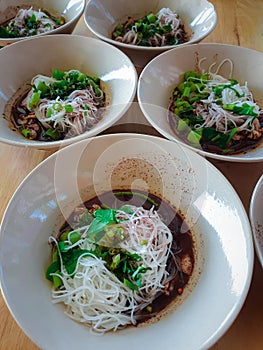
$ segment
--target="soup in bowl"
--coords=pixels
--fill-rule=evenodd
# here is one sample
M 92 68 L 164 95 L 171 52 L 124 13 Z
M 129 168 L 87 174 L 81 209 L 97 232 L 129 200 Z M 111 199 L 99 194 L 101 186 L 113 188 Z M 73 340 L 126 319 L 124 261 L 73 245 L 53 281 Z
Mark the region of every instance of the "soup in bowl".
M 245 300 L 250 284 L 253 266 L 253 245 L 249 222 L 244 208 L 238 196 L 228 181 L 217 169 L 201 156 L 175 143 L 157 137 L 127 133 L 101 136 L 83 140 L 63 148 L 49 157 L 30 173 L 16 191 L 7 208 L 2 222 L 0 239 L 1 285 L 6 302 L 19 325 L 39 347 L 52 349 L 59 348 L 71 349 L 89 344 L 101 349 L 109 342 L 117 349 L 121 349 L 125 340 L 129 349 L 133 348 L 134 338 L 141 350 L 149 343 L 153 349 L 158 349 L 162 343 L 171 350 L 175 343 L 189 349 L 205 349 L 211 346 L 223 335 L 238 314 Z M 194 336 L 188 338 L 189 329 Z M 61 330 L 63 337 L 57 337 Z
M 142 67 L 154 57 L 159 54 L 172 48 L 183 45 L 199 42 L 210 34 L 214 29 L 217 23 L 217 14 L 213 4 L 205 0 L 200 0 L 192 2 L 165 0 L 154 1 L 150 0 L 141 1 L 135 0 L 131 1 L 117 0 L 92 0 L 87 3 L 84 14 L 84 19 L 87 26 L 93 35 L 118 47 L 126 53 L 138 67 Z
M 107 43 L 88 37 L 66 34 L 58 34 L 32 38 L 3 48 L 0 53 L 0 61 L 2 69 L 6 72 L 0 84 L 0 126 L 0 141 L 6 143 L 18 146 L 25 146 L 40 149 L 52 149 L 59 148 L 81 139 L 93 136 L 105 130 L 119 120 L 124 113 L 128 110 L 136 92 L 137 84 L 137 74 L 133 64 L 127 56 L 119 50 Z
M 4 46 L 12 44 L 16 42 L 32 36 L 41 36 L 49 34 L 71 34 L 74 29 L 84 10 L 85 6 L 85 0 L 68 1 L 62 0 L 52 1 L 48 0 L 35 2 L 30 0 L 22 0 L 12 1 L 1 1 L 0 8 L 0 46 Z
M 261 67 L 262 53 L 249 49 L 231 45 L 202 43 L 177 48 L 164 53 L 152 60 L 145 68 L 140 76 L 138 86 L 138 101 L 144 115 L 150 123 L 156 130 L 169 139 L 187 147 L 204 156 L 221 160 L 233 162 L 247 162 L 262 161 L 263 112 L 262 87 L 255 67 Z

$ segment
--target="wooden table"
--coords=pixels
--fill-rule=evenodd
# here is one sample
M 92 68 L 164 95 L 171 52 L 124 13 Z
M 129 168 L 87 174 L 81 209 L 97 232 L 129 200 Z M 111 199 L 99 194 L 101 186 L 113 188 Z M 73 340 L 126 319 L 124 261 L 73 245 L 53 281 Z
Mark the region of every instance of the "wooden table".
M 238 45 L 263 51 L 263 0 L 210 0 L 215 6 L 218 13 L 218 23 L 214 32 L 207 37 L 203 42 L 218 42 Z M 263 272 L 256 257 L 254 271 L 250 290 L 241 312 L 232 326 L 220 340 L 213 346 L 211 350 L 259 350 L 263 348 Z M 1 143 L 0 148 L 1 169 L 0 174 L 0 191 L 1 195 L 0 208 L 0 221 L 11 197 L 18 185 L 31 170 L 44 159 L 52 153 L 50 152 L 14 147 Z M 240 196 L 246 209 L 248 210 L 252 191 L 259 177 L 263 172 L 263 163 L 247 164 L 211 161 L 229 179 Z M 12 317 L 1 295 L 0 298 L 0 350 L 34 350 L 38 349 L 18 326 Z M 74 32 L 75 34 L 90 35 L 84 23 L 82 17 Z M 103 133 L 126 131 L 121 124 L 110 129 Z M 160 136 L 144 120 L 145 128 L 142 132 L 151 133 Z M 140 131 L 136 129 L 132 132 Z

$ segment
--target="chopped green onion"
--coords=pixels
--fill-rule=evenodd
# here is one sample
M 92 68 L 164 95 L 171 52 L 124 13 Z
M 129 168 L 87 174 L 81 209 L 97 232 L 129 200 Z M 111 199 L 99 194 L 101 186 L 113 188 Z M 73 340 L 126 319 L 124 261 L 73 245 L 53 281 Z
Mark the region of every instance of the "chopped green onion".
M 189 120 L 185 119 L 178 119 L 177 128 L 178 131 L 180 132 L 185 131 L 189 129 Z
M 45 135 L 50 137 L 54 140 L 58 140 L 60 137 L 60 136 L 59 132 L 54 129 L 50 128 L 45 131 Z
M 53 70 L 52 74 L 53 78 L 57 79 L 58 80 L 62 80 L 64 78 L 65 74 L 65 72 L 55 69 L 56 70 Z
M 121 259 L 120 254 L 117 254 L 116 256 L 115 254 L 112 260 L 111 267 L 110 265 L 110 270 L 115 270 L 119 265 L 121 261 Z
M 70 104 L 66 105 L 64 107 L 66 111 L 66 112 L 71 113 L 69 112 L 73 112 L 74 109 L 73 108 Z
M 32 132 L 29 130 L 25 128 L 24 127 L 21 131 L 21 133 L 22 133 L 24 137 L 29 138 L 32 136 Z
M 200 141 L 202 136 L 201 134 L 196 132 L 192 130 L 191 130 L 188 135 L 187 138 L 187 139 L 191 144 L 198 145 L 200 144 Z
M 59 102 L 54 102 L 52 106 L 53 110 L 57 111 L 58 112 L 62 110 L 63 108 L 62 104 Z
M 69 240 L 71 243 L 75 243 L 80 240 L 81 237 L 79 233 L 75 231 L 71 231 L 71 232 L 66 231 L 65 233 L 64 231 L 60 237 L 60 240 L 63 241 Z
M 142 245 L 147 245 L 148 244 L 148 240 L 141 240 L 140 243 Z
M 45 82 L 41 81 L 40 81 L 37 86 L 37 90 L 42 93 L 47 93 L 49 89 L 49 88 L 46 84 Z
M 147 14 L 147 19 L 149 23 L 155 23 L 157 21 L 157 17 L 152 13 L 148 15 Z
M 47 116 L 49 119 L 52 115 L 52 110 L 53 109 L 49 108 L 47 110 Z
M 229 134 L 226 144 L 226 145 L 229 144 L 229 143 L 232 139 L 235 134 L 237 133 L 238 129 L 239 128 L 233 128 Z
M 186 98 L 190 97 L 191 88 L 189 86 L 185 86 L 182 96 L 182 97 L 186 97 Z
M 58 290 L 62 285 L 63 287 L 63 282 L 61 278 L 60 277 L 56 275 L 52 275 L 53 283 L 54 290 Z M 58 270 L 54 272 L 57 274 L 60 274 L 60 271 Z
M 40 100 L 40 93 L 38 92 L 33 92 L 33 93 L 30 99 L 29 103 L 29 107 L 30 109 L 34 109 L 38 104 Z

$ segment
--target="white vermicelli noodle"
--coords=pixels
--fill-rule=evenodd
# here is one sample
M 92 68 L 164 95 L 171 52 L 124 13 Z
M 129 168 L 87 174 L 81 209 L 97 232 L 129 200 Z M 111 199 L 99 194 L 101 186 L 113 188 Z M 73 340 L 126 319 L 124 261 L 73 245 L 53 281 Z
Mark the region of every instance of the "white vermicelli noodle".
M 134 206 L 134 214 L 126 214 L 126 220 L 123 224 L 127 229 L 129 233 L 128 239 L 124 240 L 121 245 L 126 250 L 131 253 L 136 253 L 140 255 L 142 259 L 142 265 L 145 267 L 151 267 L 151 269 L 145 272 L 142 276 L 142 283 L 143 287 L 139 290 L 138 295 L 135 296 L 139 303 L 150 303 L 158 292 L 162 289 L 167 277 L 168 273 L 165 271 L 167 259 L 170 252 L 170 247 L 173 239 L 172 234 L 168 227 L 162 222 L 157 212 L 152 209 L 148 211 L 141 207 L 136 209 Z
M 201 64 L 208 58 L 204 57 L 198 61 L 198 68 L 201 73 L 204 74 L 208 73 L 208 79 L 206 82 L 206 87 L 202 92 L 206 91 L 208 94 L 207 98 L 201 100 L 195 103 L 195 114 L 203 117 L 203 120 L 199 123 L 195 123 L 195 129 L 207 127 L 211 128 L 214 127 L 218 131 L 225 133 L 225 134 L 230 133 L 233 128 L 237 128 L 237 133 L 245 131 L 249 134 L 252 134 L 256 127 L 254 123 L 255 115 L 259 116 L 263 114 L 263 111 L 255 101 L 253 95 L 248 86 L 246 81 L 243 86 L 238 83 L 232 85 L 231 81 L 233 73 L 233 63 L 231 59 L 227 58 L 223 59 L 220 63 L 214 62 L 206 69 L 202 69 Z M 248 115 L 236 114 L 223 108 L 224 105 L 233 104 L 240 108 L 244 103 L 253 108 L 254 115 Z M 227 85 L 228 83 L 229 87 L 225 86 L 222 92 L 222 97 L 218 98 L 214 93 L 213 88 L 218 86 Z M 220 74 L 222 67 L 227 64 L 229 65 L 229 77 L 225 77 Z
M 66 99 L 62 99 L 59 95 L 56 99 L 41 98 L 37 106 L 33 110 L 36 117 L 42 124 L 46 128 L 56 129 L 60 132 L 67 133 L 67 136 L 70 137 L 81 134 L 90 129 L 102 118 L 103 109 L 102 105 L 105 97 L 103 92 L 99 87 L 97 92 L 95 92 L 93 86 L 89 85 L 86 89 L 78 90 L 77 89 L 70 93 Z M 39 82 L 44 83 L 48 86 L 57 81 L 55 78 L 42 75 L 36 75 L 31 81 L 31 86 L 38 86 Z M 22 106 L 26 107 L 30 111 L 30 102 L 34 91 L 33 87 L 22 102 Z M 70 70 L 66 73 L 76 72 L 81 73 L 77 70 Z M 66 106 L 70 106 L 72 110 L 66 111 Z M 53 107 L 57 105 L 59 106 L 58 111 Z M 52 115 L 48 115 L 48 111 L 52 110 Z
M 100 332 L 105 332 L 111 330 L 115 331 L 119 328 L 128 324 L 135 323 L 133 316 L 133 312 L 135 309 L 135 303 L 132 294 L 132 290 L 127 287 L 113 274 L 106 268 L 103 261 L 95 256 L 86 256 L 80 257 L 74 279 L 66 275 L 62 276 L 64 286 L 64 290 L 52 291 L 52 298 L 55 303 L 62 302 L 66 305 L 66 314 L 76 321 L 86 324 L 91 327 L 93 331 Z
M 34 34 L 34 35 L 39 34 L 45 33 L 58 27 L 59 25 L 51 18 L 45 13 L 39 9 L 39 10 L 35 11 L 31 6 L 29 9 L 20 9 L 17 13 L 14 19 L 12 19 L 8 25 L 11 28 L 15 26 L 20 36 L 28 36 Z M 28 30 L 26 27 L 26 22 L 30 17 L 35 16 L 35 18 L 37 22 L 37 28 L 32 28 L 34 29 Z
M 136 25 L 129 26 L 129 19 L 124 26 L 126 29 L 124 35 L 119 34 L 115 39 L 117 41 L 128 44 L 136 45 L 140 45 L 142 42 L 147 43 L 147 46 L 154 47 L 159 47 L 167 45 L 174 45 L 174 43 L 182 43 L 188 40 L 187 37 L 183 22 L 179 15 L 168 8 L 162 8 L 157 14 L 156 16 L 160 27 L 170 26 L 170 31 L 165 33 L 161 33 L 156 32 L 146 38 L 141 38 L 140 34 L 137 29 Z M 173 44 L 170 43 L 172 38 L 175 40 Z M 137 21 L 132 21 L 135 23 Z
M 73 274 L 69 275 L 64 268 L 60 257 L 62 267 L 59 276 L 63 282 L 63 287 L 58 290 L 52 290 L 52 299 L 54 303 L 64 303 L 66 307 L 66 314 L 74 320 L 88 325 L 94 332 L 103 333 L 111 330 L 115 331 L 130 324 L 136 324 L 136 313 L 140 316 L 140 311 L 153 301 L 158 293 L 163 290 L 169 274 L 166 270 L 167 260 L 170 254 L 173 236 L 169 228 L 164 224 L 156 211 L 137 207 L 129 206 L 133 212 L 128 212 L 121 210 L 116 210 L 116 218 L 128 234 L 127 238 L 121 242 L 119 248 L 132 254 L 138 254 L 141 258 L 139 265 L 149 269 L 142 273 L 141 288 L 137 290 L 132 290 L 116 277 L 105 265 L 105 260 L 90 253 L 85 253 L 79 257 L 76 268 Z M 74 230 L 74 232 L 78 231 L 82 239 L 73 245 L 77 245 L 82 249 L 90 249 L 93 244 L 85 238 L 90 225 Z M 54 237 L 50 237 L 50 242 L 57 243 Z

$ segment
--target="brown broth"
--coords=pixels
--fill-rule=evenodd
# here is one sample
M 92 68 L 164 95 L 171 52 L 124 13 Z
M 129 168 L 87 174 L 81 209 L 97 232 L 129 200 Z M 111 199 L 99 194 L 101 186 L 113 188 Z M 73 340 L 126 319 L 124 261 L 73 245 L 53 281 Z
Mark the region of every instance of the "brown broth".
M 244 154 L 251 150 L 256 148 L 258 144 L 262 141 L 262 136 L 258 139 L 254 140 L 247 137 L 243 139 L 237 140 L 231 140 L 231 146 L 226 147 L 232 150 L 227 152 L 223 149 L 222 149 L 211 142 L 207 142 L 201 139 L 199 144 L 201 149 L 207 152 L 216 154 L 225 155 L 233 155 Z M 178 117 L 176 118 L 172 111 L 173 106 L 169 106 L 168 120 L 172 130 L 178 136 L 185 142 L 190 145 L 192 145 L 187 139 L 189 131 L 188 129 L 186 132 L 178 132 L 177 127 L 177 121 Z M 263 125 L 263 118 L 258 117 L 260 124 Z
M 11 110 L 10 120 L 12 128 L 13 128 L 17 131 L 24 136 L 22 132 L 23 126 L 27 128 L 36 130 L 37 129 L 35 137 L 28 139 L 33 140 L 49 142 L 57 140 L 61 140 L 75 136 L 70 134 L 70 130 L 61 131 L 55 130 L 58 132 L 59 136 L 56 140 L 46 134 L 46 131 L 51 127 L 46 127 L 35 117 L 31 119 L 30 116 L 32 112 L 22 105 L 23 100 L 25 99 L 30 89 L 29 89 L 20 96 L 15 101 L 12 105 Z M 97 122 L 102 119 L 105 113 L 106 104 L 106 100 L 104 100 L 105 105 L 98 108 L 97 115 Z M 86 126 L 83 132 L 87 131 L 93 127 L 93 126 Z M 33 127 L 37 124 L 37 128 Z
M 26 108 L 22 106 L 22 102 L 28 94 L 29 90 L 28 89 L 13 105 L 11 111 L 11 122 L 15 128 L 19 133 L 22 133 L 22 128 L 23 122 L 30 113 L 30 111 Z M 39 141 L 53 141 L 53 139 L 45 134 L 46 130 L 47 130 L 37 118 L 34 118 L 34 123 L 38 125 L 39 128 L 37 132 L 37 136 L 35 139 Z M 61 135 L 61 139 L 64 139 L 65 135 Z

